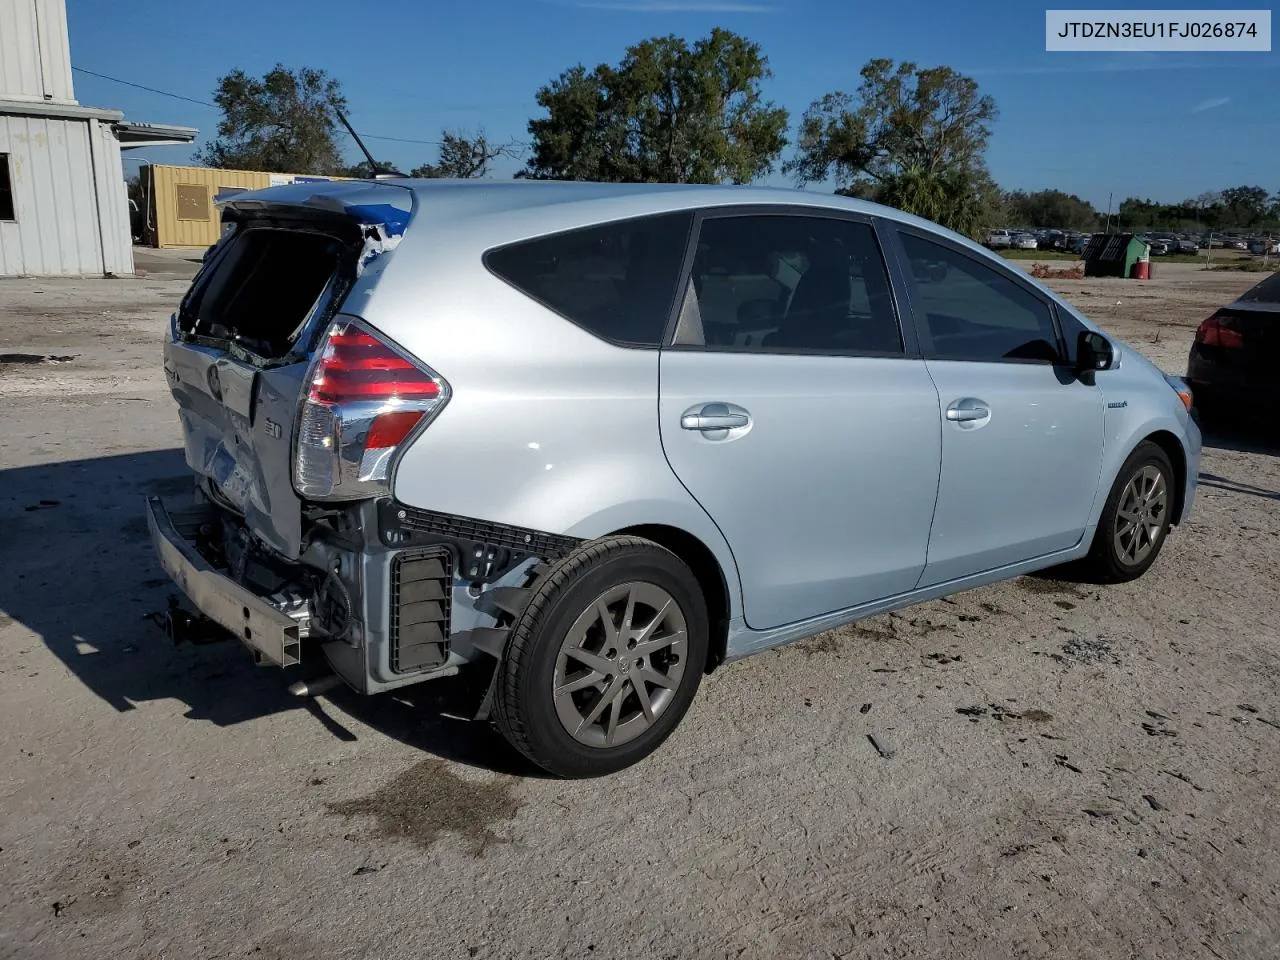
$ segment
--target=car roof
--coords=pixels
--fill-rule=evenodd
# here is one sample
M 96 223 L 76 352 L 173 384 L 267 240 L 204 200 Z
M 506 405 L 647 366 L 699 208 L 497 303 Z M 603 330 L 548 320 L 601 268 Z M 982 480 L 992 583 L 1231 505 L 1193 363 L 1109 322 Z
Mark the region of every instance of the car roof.
M 472 217 L 536 208 L 553 223 L 563 215 L 566 229 L 580 222 L 579 211 L 594 207 L 609 207 L 607 217 L 640 216 L 698 208 L 732 205 L 797 205 L 849 211 L 914 224 L 935 231 L 942 229 L 936 224 L 883 205 L 830 193 L 780 187 L 652 183 L 615 183 L 513 179 L 509 181 L 420 179 L 390 181 L 412 189 L 420 200 L 434 210 L 433 218 L 457 215 Z
M 501 243 L 578 228 L 600 222 L 700 208 L 735 205 L 812 207 L 874 216 L 921 228 L 983 251 L 981 246 L 935 223 L 880 204 L 826 192 L 780 187 L 652 183 L 613 183 L 578 181 L 383 178 L 378 180 L 339 180 L 301 183 L 263 189 L 236 196 L 233 206 L 282 203 L 330 206 L 368 205 L 380 190 L 410 190 L 415 198 L 415 219 L 436 228 L 459 227 L 473 240 L 488 243 Z
M 367 210 L 380 210 L 377 196 L 380 192 L 397 206 L 406 189 L 414 194 L 413 233 L 430 248 L 428 236 L 446 231 L 450 245 L 487 250 L 497 246 L 615 220 L 720 206 L 807 207 L 873 216 L 916 228 L 968 248 L 975 256 L 1008 267 L 1004 260 L 973 240 L 933 222 L 884 205 L 831 193 L 779 187 L 652 183 L 610 183 L 581 181 L 382 178 L 377 180 L 335 180 L 271 187 L 236 196 L 231 205 L 297 204 Z M 1020 279 L 1057 301 L 1057 295 L 1034 277 L 1024 276 Z M 409 246 L 418 246 L 411 235 Z

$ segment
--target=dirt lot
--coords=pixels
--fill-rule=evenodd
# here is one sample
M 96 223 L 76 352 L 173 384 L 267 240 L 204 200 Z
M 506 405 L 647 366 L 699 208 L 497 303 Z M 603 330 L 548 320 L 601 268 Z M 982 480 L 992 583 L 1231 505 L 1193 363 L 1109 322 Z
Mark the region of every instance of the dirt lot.
M 1154 570 L 1138 583 L 1104 590 L 1031 577 L 886 616 L 731 666 L 709 678 L 685 723 L 657 757 L 610 779 L 572 784 L 539 778 L 491 733 L 448 717 L 448 685 L 375 701 L 343 693 L 304 705 L 235 646 L 170 649 L 144 615 L 162 607 L 168 586 L 151 558 L 140 508 L 144 493 L 175 493 L 186 485 L 174 414 L 157 361 L 163 321 L 184 288 L 181 269 L 133 281 L 0 281 L 0 353 L 66 359 L 0 363 L 0 721 L 0 957 L 72 958 L 775 957 L 1276 957 L 1280 935 L 1280 585 L 1280 460 L 1275 449 L 1210 437 L 1194 521 L 1176 532 Z M 1180 370 L 1195 324 L 1258 277 L 1161 265 L 1153 282 L 1075 281 L 1056 284 L 1090 314 L 1172 371 Z

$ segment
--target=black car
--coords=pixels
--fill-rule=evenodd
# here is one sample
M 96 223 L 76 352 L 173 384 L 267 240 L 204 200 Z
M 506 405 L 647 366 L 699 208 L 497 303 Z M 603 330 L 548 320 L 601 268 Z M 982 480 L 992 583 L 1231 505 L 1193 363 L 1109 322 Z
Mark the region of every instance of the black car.
M 1187 379 L 1192 388 L 1200 418 L 1209 422 L 1228 412 L 1237 412 L 1246 416 L 1261 415 L 1274 424 L 1280 409 L 1280 319 L 1280 277 L 1279 273 L 1270 275 L 1233 302 L 1219 309 L 1200 324 L 1189 354 Z

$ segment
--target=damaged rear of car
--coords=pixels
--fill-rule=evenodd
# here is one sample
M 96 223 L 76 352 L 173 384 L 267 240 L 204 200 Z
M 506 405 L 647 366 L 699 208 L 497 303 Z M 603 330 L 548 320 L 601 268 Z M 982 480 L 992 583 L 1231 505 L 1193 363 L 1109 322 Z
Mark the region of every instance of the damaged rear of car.
M 714 523 L 673 473 L 663 453 L 656 406 L 661 340 L 675 296 L 694 213 L 623 195 L 612 185 L 478 184 L 381 180 L 299 184 L 235 196 L 223 209 L 224 229 L 170 323 L 163 364 L 179 412 L 187 463 L 195 478 L 195 504 L 147 501 L 151 535 L 160 563 L 179 588 L 163 621 L 174 641 L 240 640 L 261 664 L 290 668 L 296 694 L 309 695 L 340 683 L 371 695 L 451 675 L 474 663 L 488 684 L 474 708 L 539 764 L 563 775 L 594 775 L 624 766 L 655 750 L 685 714 L 704 672 L 725 659 L 736 580 L 731 553 Z M 554 637 L 566 645 L 556 656 L 523 652 Z M 538 670 L 537 686 L 523 685 L 528 669 Z M 596 577 L 619 578 L 597 590 Z
M 388 593 L 389 551 L 378 543 L 374 498 L 386 494 L 395 454 L 449 399 L 448 383 L 356 317 L 341 312 L 344 304 L 369 286 L 371 268 L 397 245 L 414 214 L 414 193 L 391 183 L 298 184 L 239 197 L 223 208 L 224 231 L 173 317 L 164 347 L 164 369 L 179 409 L 187 463 L 196 477 L 196 505 L 175 510 L 154 497 L 147 502 L 151 533 L 162 565 L 200 611 L 196 614 L 172 602 L 165 623 L 174 641 L 225 638 L 225 630 L 244 641 L 260 661 L 288 667 L 299 663 L 307 647 L 322 648 L 343 679 L 362 692 L 385 688 L 445 666 L 450 562 L 440 558 L 413 563 L 399 589 L 414 600 L 401 608 L 401 649 L 388 656 L 385 616 L 364 606 L 364 596 Z M 381 654 L 382 663 L 366 663 L 368 653 Z

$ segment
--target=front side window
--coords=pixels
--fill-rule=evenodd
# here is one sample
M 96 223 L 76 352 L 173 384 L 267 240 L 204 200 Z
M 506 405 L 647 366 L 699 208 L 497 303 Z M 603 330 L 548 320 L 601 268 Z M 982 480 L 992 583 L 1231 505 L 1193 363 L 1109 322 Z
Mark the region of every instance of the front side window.
M 766 214 L 709 218 L 703 222 L 698 240 L 690 285 L 682 307 L 676 342 L 685 345 L 770 352 L 815 352 L 835 354 L 901 354 L 903 349 L 885 265 L 872 227 L 867 223 L 834 218 Z
M 484 260 L 490 270 L 528 296 L 603 339 L 628 345 L 659 346 L 663 340 L 684 256 L 692 215 L 685 212 L 615 222 L 523 241 L 489 251 Z
M 937 359 L 989 362 L 1014 361 L 1058 363 L 1061 359 L 1052 313 L 1047 303 L 1015 281 L 953 248 L 907 233 L 899 233 L 915 281 L 916 309 L 921 315 L 926 355 Z

